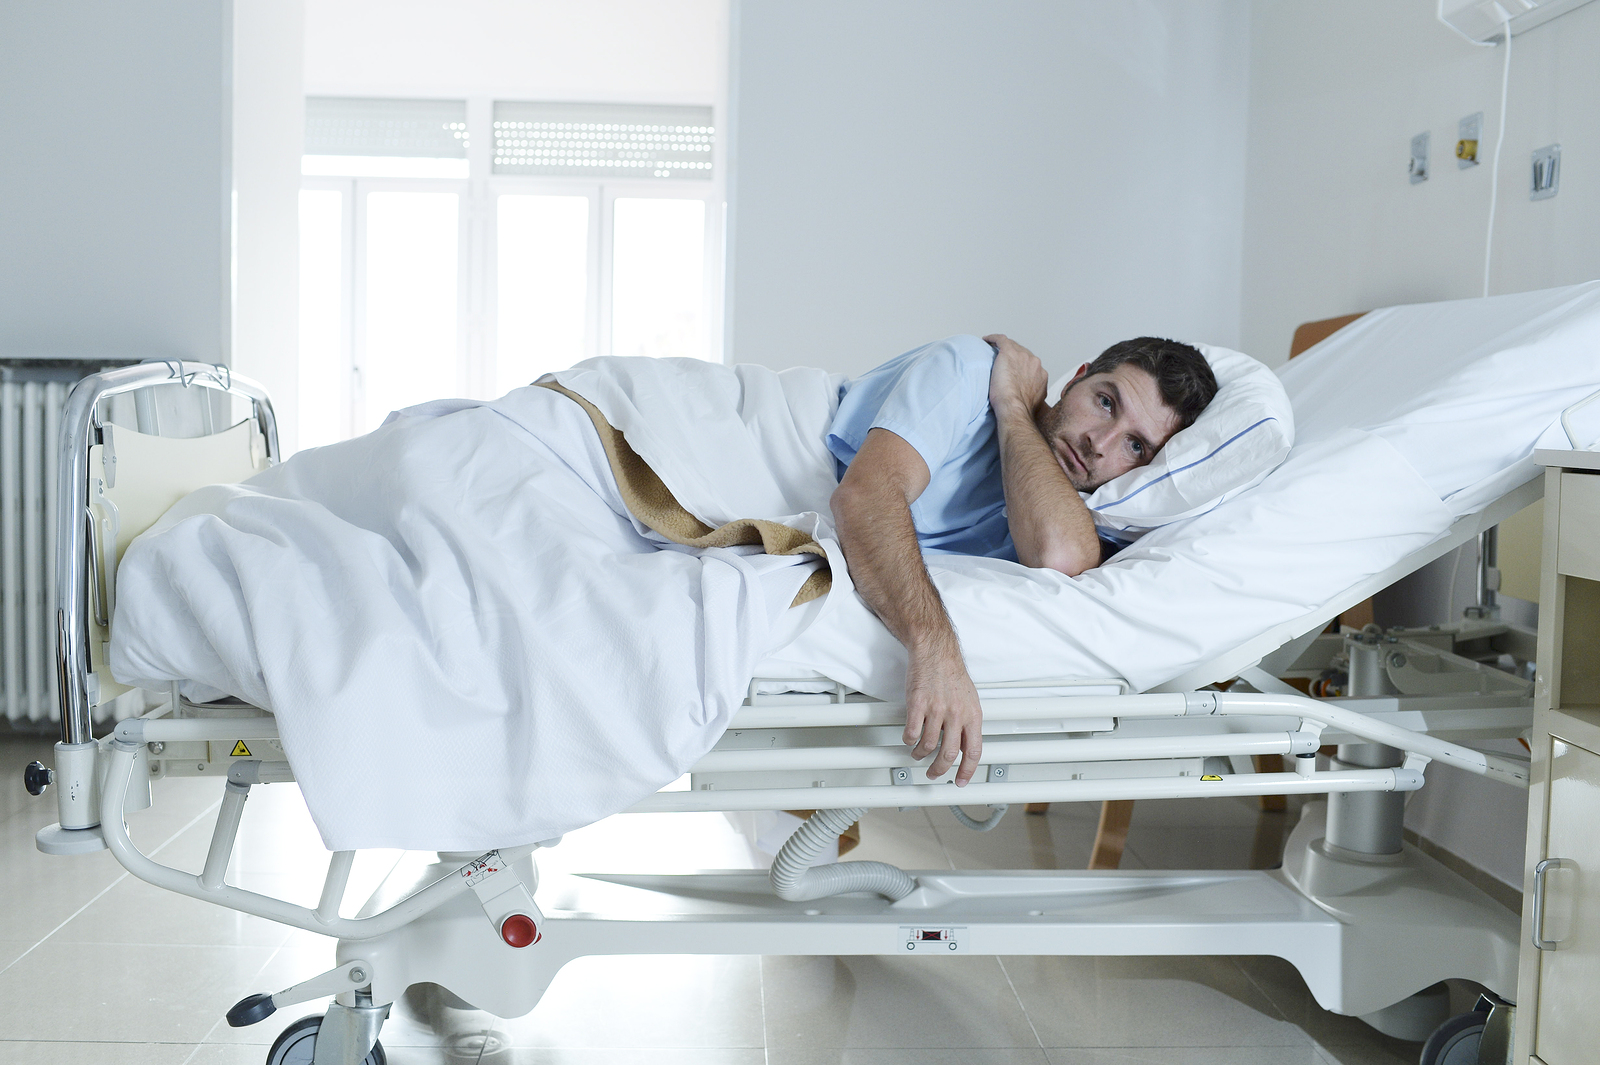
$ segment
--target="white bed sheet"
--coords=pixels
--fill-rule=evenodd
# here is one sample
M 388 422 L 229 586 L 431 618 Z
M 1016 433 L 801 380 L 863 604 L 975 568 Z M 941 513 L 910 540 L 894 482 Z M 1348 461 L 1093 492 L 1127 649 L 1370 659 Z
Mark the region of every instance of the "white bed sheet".
M 1600 387 L 1600 283 L 1485 299 L 1397 307 L 1371 313 L 1279 371 L 1294 404 L 1298 435 L 1293 453 L 1266 481 L 1205 515 L 1153 531 L 1107 564 L 1075 578 L 990 559 L 938 556 L 929 567 L 961 638 L 970 672 L 977 683 L 1075 676 L 1124 678 L 1139 691 L 1186 673 L 1278 625 L 1293 621 L 1443 535 L 1455 517 L 1474 511 L 1537 474 L 1531 451 L 1565 408 Z M 800 676 L 813 670 L 884 699 L 903 695 L 905 652 L 853 593 L 830 595 L 796 639 L 757 666 L 761 676 Z

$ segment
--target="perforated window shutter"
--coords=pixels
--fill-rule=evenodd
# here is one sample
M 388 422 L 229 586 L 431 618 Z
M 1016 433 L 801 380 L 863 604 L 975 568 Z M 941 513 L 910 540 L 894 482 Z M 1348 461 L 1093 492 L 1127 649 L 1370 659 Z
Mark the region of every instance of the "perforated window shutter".
M 466 158 L 468 146 L 465 101 L 329 97 L 306 97 L 305 155 L 443 158 Z
M 498 101 L 493 107 L 494 173 L 545 176 L 711 179 L 713 171 L 714 116 L 711 107 L 683 106 L 552 103 Z

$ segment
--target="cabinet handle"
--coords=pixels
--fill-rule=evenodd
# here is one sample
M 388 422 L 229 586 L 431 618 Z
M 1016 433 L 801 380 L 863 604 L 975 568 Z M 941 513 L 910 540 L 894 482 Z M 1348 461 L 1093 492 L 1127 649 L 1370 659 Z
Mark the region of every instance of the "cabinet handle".
M 1544 940 L 1543 933 L 1545 876 L 1550 869 L 1576 866 L 1575 862 L 1561 858 L 1547 858 L 1537 863 L 1535 869 L 1531 931 L 1533 945 L 1540 950 L 1554 950 L 1558 948 L 1559 940 Z

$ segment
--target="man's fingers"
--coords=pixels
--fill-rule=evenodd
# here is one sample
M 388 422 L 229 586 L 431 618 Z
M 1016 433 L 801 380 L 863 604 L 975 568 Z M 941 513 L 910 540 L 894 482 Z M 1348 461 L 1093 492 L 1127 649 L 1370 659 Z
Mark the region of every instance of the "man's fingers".
M 964 729 L 962 735 L 962 761 L 954 782 L 959 786 L 965 786 L 973 777 L 981 760 L 982 750 L 981 725 L 973 724 Z
M 925 714 L 923 710 L 912 706 L 908 706 L 906 725 L 903 733 L 902 740 L 908 746 L 914 746 L 923 735 Z
M 928 779 L 934 779 L 947 773 L 954 763 L 960 747 L 954 736 L 954 730 L 945 730 L 945 742 L 940 746 L 938 755 L 930 766 L 927 772 Z

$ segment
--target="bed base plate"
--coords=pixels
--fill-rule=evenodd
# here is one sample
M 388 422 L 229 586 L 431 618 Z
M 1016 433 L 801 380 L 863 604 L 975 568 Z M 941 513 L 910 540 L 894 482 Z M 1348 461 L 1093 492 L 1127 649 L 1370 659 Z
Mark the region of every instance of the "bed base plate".
M 1380 862 L 1347 859 L 1321 851 L 1321 818 L 1313 812 L 1291 837 L 1284 871 L 918 871 L 919 891 L 898 903 L 865 894 L 791 903 L 774 898 L 764 872 L 741 870 L 668 875 L 557 874 L 544 877 L 537 889 L 543 939 L 532 948 L 512 949 L 500 942 L 472 899 L 458 899 L 383 937 L 340 945 L 340 956 L 368 958 L 375 969 L 374 1001 L 393 1001 L 412 985 L 429 981 L 498 1016 L 515 1017 L 531 1011 L 560 967 L 578 957 L 603 954 L 927 955 L 1275 955 L 1294 964 L 1323 1008 L 1350 1015 L 1371 1014 L 1447 977 L 1474 979 L 1505 995 L 1514 985 L 1517 917 L 1414 848 Z M 381 895 L 404 893 L 415 876 L 436 875 L 418 869 L 385 886 Z

